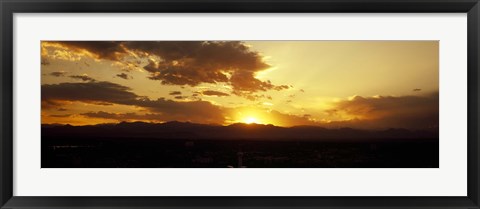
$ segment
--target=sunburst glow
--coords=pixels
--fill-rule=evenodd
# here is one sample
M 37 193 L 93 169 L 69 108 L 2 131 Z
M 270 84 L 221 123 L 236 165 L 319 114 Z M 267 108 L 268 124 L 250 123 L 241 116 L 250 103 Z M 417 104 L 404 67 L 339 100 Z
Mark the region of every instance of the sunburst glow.
M 257 118 L 253 117 L 246 117 L 243 121 L 244 123 L 249 124 L 260 124 L 259 120 Z

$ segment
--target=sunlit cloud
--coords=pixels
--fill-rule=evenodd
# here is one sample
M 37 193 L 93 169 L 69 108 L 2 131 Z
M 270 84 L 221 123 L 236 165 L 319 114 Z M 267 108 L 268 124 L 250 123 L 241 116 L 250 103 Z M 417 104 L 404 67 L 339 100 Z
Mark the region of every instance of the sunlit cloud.
M 44 41 L 41 46 L 42 70 L 42 121 L 46 123 L 60 122 L 76 124 L 129 121 L 165 122 L 173 120 L 207 124 L 255 123 L 282 126 L 319 126 L 335 128 L 348 127 L 372 129 L 391 128 L 438 128 L 438 72 L 435 54 L 423 51 L 412 41 L 411 50 L 395 51 L 395 56 L 385 56 L 370 48 L 368 43 L 364 48 L 351 51 L 347 46 L 333 63 L 331 56 L 338 52 L 322 48 L 338 42 L 323 45 L 316 42 L 310 44 L 320 45 L 295 55 L 284 49 L 298 50 L 298 46 L 311 47 L 303 42 L 261 42 L 217 41 Z M 362 75 L 356 71 L 366 72 L 377 66 L 366 63 L 364 59 L 379 66 L 376 74 Z M 387 84 L 375 85 L 391 74 L 395 74 Z M 392 71 L 390 63 L 410 67 Z M 420 46 L 435 49 L 435 43 L 421 42 Z M 423 55 L 431 57 L 420 62 L 409 61 Z M 413 74 L 416 65 L 423 71 L 422 75 Z M 277 50 L 277 46 L 285 43 L 291 46 Z M 359 63 L 353 66 L 344 63 Z M 396 61 L 390 61 L 396 57 L 401 57 Z M 347 54 L 353 61 L 346 59 Z M 401 80 L 404 75 L 408 80 Z
M 66 72 L 64 71 L 58 71 L 54 72 L 51 72 L 49 75 L 56 77 L 62 77 L 66 75 Z
M 82 74 L 84 75 L 73 75 L 68 77 L 78 80 L 87 81 L 92 82 L 96 80 L 92 78 L 86 74 Z
M 432 93 L 420 96 L 378 96 L 367 97 L 355 96 L 335 103 L 334 107 L 325 111 L 333 118 L 338 118 L 336 123 L 330 125 L 370 128 L 379 128 L 398 127 L 415 129 L 434 128 L 438 128 L 439 118 L 439 107 L 438 92 Z
M 121 74 L 116 74 L 116 78 L 117 77 L 127 80 L 131 79 L 134 77 L 127 75 L 129 74 L 123 73 L 119 73 Z
M 141 67 L 150 74 L 148 78 L 159 81 L 166 85 L 180 85 L 197 86 L 203 83 L 219 83 L 228 84 L 228 88 L 232 89 L 232 94 L 247 97 L 256 92 L 272 90 L 278 91 L 288 89 L 288 85 L 276 85 L 268 80 L 263 81 L 255 77 L 261 73 L 273 69 L 269 64 L 265 63 L 264 58 L 257 52 L 253 51 L 242 42 L 228 41 L 182 41 L 178 42 L 172 41 L 155 42 L 147 41 L 126 42 L 120 41 L 63 41 L 59 42 L 43 42 L 41 47 L 46 49 L 44 53 L 46 57 L 75 61 L 79 61 L 83 55 L 98 60 L 108 60 L 125 70 Z M 129 76 L 122 74 L 116 75 L 125 79 Z M 128 60 L 135 57 L 136 62 Z
M 229 94 L 223 92 L 210 90 L 208 90 L 200 92 L 204 95 L 209 96 L 215 96 L 220 97 L 229 96 Z

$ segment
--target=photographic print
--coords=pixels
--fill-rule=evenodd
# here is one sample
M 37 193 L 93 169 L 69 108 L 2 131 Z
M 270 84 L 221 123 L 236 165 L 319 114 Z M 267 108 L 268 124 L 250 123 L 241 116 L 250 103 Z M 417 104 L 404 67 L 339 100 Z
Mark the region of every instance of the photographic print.
M 41 168 L 439 168 L 439 41 L 60 41 L 41 41 Z

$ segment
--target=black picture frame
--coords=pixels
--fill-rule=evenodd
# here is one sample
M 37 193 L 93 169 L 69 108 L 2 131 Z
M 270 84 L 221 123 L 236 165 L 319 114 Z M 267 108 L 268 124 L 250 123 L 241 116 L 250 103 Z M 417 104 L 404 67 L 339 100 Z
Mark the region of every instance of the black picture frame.
M 479 21 L 480 5 L 478 0 L 337 0 L 190 0 L 71 0 L 0 0 L 1 14 L 1 43 L 0 106 L 1 126 L 0 161 L 0 202 L 1 208 L 183 208 L 337 208 L 470 208 L 479 208 L 479 131 L 478 125 L 479 113 L 478 109 L 479 95 L 479 43 Z M 13 154 L 12 150 L 13 134 L 13 112 L 14 108 L 13 99 L 13 13 L 158 13 L 199 13 L 203 12 L 224 13 L 277 13 L 281 12 L 296 13 L 402 13 L 468 13 L 468 19 L 468 195 L 464 197 L 305 197 L 29 197 L 13 196 Z

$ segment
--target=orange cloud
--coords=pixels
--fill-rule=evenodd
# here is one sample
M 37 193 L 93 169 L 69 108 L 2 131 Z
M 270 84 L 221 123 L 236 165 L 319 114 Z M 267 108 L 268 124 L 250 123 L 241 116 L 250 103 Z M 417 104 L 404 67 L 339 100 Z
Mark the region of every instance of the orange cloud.
M 42 85 L 42 109 L 60 108 L 66 103 L 76 101 L 100 105 L 118 104 L 135 106 L 144 108 L 155 114 L 156 120 L 161 121 L 168 121 L 172 120 L 187 121 L 201 123 L 216 123 L 223 124 L 225 120 L 225 116 L 222 107 L 217 106 L 205 101 L 196 101 L 180 102 L 169 100 L 162 98 L 155 100 L 151 100 L 146 97 L 137 95 L 132 92 L 130 88 L 118 84 L 107 82 L 90 82 L 86 83 L 70 83 L 50 84 Z
M 52 76 L 57 77 L 61 77 L 65 76 L 66 72 L 64 71 L 56 71 L 58 72 L 53 72 L 49 74 Z
M 119 121 L 151 121 L 162 122 L 160 119 L 163 117 L 159 114 L 151 114 L 149 113 L 141 115 L 136 113 L 111 113 L 103 111 L 100 111 L 96 112 L 92 112 L 82 113 L 79 115 L 85 116 L 90 118 L 94 118 L 113 119 Z
M 127 65 L 132 63 L 125 58 L 132 58 L 137 59 L 137 65 L 148 59 L 147 64 L 143 65 L 143 69 L 150 73 L 149 78 L 153 80 L 157 80 L 166 85 L 182 85 L 197 86 L 203 83 L 224 83 L 232 87 L 232 93 L 239 96 L 247 97 L 256 92 L 263 91 L 274 90 L 278 91 L 290 88 L 286 85 L 277 85 L 273 84 L 268 80 L 263 81 L 255 78 L 255 74 L 271 67 L 270 65 L 263 61 L 263 58 L 258 52 L 252 51 L 244 43 L 236 41 L 117 41 L 61 41 L 57 42 L 45 42 L 45 45 L 54 47 L 57 46 L 63 49 L 55 53 L 60 53 L 71 55 L 72 51 L 76 53 L 98 59 L 108 60 Z M 129 78 L 124 75 L 117 76 L 123 78 Z
M 336 103 L 335 107 L 326 111 L 331 116 L 345 117 L 349 119 L 329 123 L 328 126 L 367 128 L 390 128 L 427 129 L 437 129 L 439 124 L 439 107 L 438 92 L 421 96 L 386 96 L 366 97 L 356 96 L 351 99 L 341 101 Z
M 119 73 L 121 74 L 116 74 L 116 78 L 117 77 L 127 80 L 131 79 L 134 77 L 127 75 L 129 74 L 123 73 Z
M 68 77 L 79 80 L 92 82 L 96 80 L 94 79 L 89 76 L 85 74 L 83 75 L 73 75 Z
M 204 95 L 211 96 L 223 97 L 221 96 L 229 96 L 229 94 L 223 92 L 210 90 L 207 90 L 205 91 L 200 92 Z
M 55 45 L 56 44 L 66 48 L 74 52 L 81 53 L 85 53 L 91 57 L 97 59 L 104 59 L 116 61 L 122 60 L 120 59 L 127 54 L 126 49 L 122 46 L 121 42 L 115 41 L 62 41 L 60 42 L 42 42 L 48 45 L 48 43 Z

